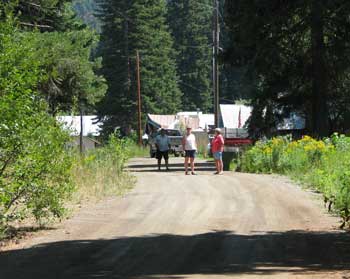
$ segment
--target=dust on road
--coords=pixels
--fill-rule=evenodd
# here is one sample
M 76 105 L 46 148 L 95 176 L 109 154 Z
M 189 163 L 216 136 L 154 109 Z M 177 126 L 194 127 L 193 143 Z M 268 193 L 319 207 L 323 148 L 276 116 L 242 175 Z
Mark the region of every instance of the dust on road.
M 350 237 L 348 233 L 337 230 L 338 219 L 326 214 L 317 195 L 300 189 L 283 178 L 270 176 L 235 173 L 227 173 L 222 176 L 214 176 L 213 164 L 198 160 L 198 176 L 184 176 L 181 158 L 171 158 L 172 172 L 157 172 L 155 159 L 132 159 L 128 168 L 138 179 L 137 186 L 123 198 L 112 198 L 88 208 L 82 209 L 79 214 L 67 221 L 58 229 L 26 241 L 13 250 L 0 253 L 0 279 L 99 278 L 146 279 L 159 278 L 191 279 L 196 278 L 329 278 L 350 279 Z

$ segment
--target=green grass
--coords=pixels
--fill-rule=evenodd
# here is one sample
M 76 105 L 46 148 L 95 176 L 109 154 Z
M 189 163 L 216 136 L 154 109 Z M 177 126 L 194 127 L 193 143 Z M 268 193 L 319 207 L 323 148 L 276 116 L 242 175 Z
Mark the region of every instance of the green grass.
M 79 201 L 86 200 L 98 200 L 104 197 L 114 195 L 121 195 L 133 187 L 135 183 L 135 179 L 129 174 L 123 171 L 125 164 L 129 158 L 141 156 L 145 154 L 145 150 L 127 139 L 120 139 L 116 137 L 110 139 L 109 143 L 105 146 L 89 152 L 83 156 L 77 158 L 72 174 L 77 190 L 74 196 L 75 200 Z
M 210 159 L 210 156 L 206 153 L 208 152 L 201 152 L 199 149 L 196 154 L 196 158 L 201 159 L 205 159 L 203 160 L 207 159 Z
M 144 157 L 149 157 L 149 145 L 145 146 L 141 146 L 135 143 L 131 143 L 129 147 L 128 148 L 129 155 L 131 158 Z
M 96 201 L 108 196 L 116 196 L 121 195 L 133 187 L 135 182 L 134 178 L 128 174 L 123 172 L 119 172 L 115 165 L 112 161 L 107 160 L 103 162 L 101 161 L 97 161 L 86 163 L 85 160 L 89 160 L 89 156 L 77 162 L 73 170 L 72 177 L 73 175 L 73 180 L 76 186 L 76 191 L 73 196 L 73 201 L 78 203 L 89 200 L 90 201 Z

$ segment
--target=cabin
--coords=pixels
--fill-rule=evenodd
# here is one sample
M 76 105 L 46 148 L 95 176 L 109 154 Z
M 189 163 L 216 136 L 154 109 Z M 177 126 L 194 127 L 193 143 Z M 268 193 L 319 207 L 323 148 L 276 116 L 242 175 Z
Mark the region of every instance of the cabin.
M 57 119 L 60 123 L 62 123 L 64 128 L 68 130 L 72 139 L 69 146 L 76 147 L 80 147 L 80 143 L 81 125 L 83 129 L 82 134 L 82 144 L 83 142 L 82 150 L 85 151 L 92 150 L 100 146 L 102 144 L 97 140 L 100 135 L 101 127 L 100 129 L 101 123 L 97 121 L 97 116 L 91 115 L 93 116 L 58 116 Z

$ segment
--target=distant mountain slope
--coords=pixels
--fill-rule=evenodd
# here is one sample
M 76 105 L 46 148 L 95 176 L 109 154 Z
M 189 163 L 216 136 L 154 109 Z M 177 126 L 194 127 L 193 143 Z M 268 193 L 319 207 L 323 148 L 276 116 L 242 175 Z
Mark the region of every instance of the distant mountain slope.
M 73 0 L 73 5 L 75 10 L 80 18 L 87 24 L 93 28 L 98 31 L 100 30 L 100 25 L 99 21 L 94 15 L 97 6 L 95 2 L 95 0 Z

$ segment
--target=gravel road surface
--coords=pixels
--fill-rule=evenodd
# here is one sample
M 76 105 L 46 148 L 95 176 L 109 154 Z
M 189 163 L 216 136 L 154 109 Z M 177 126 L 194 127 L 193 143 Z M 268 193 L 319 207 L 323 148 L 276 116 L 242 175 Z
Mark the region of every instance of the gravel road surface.
M 110 198 L 88 207 L 83 207 L 73 218 L 62 223 L 57 229 L 46 231 L 22 242 L 9 250 L 0 252 L 0 279 L 101 278 L 142 279 L 165 278 L 187 279 L 254 278 L 329 278 L 350 279 L 350 233 L 337 230 L 340 220 L 327 214 L 318 195 L 301 189 L 281 177 L 238 173 L 226 173 L 221 176 L 213 176 L 213 165 L 203 160 L 198 160 L 198 176 L 184 175 L 181 158 L 171 158 L 171 172 L 157 172 L 155 159 L 132 159 L 127 170 L 136 176 L 138 181 L 136 187 L 123 197 Z

